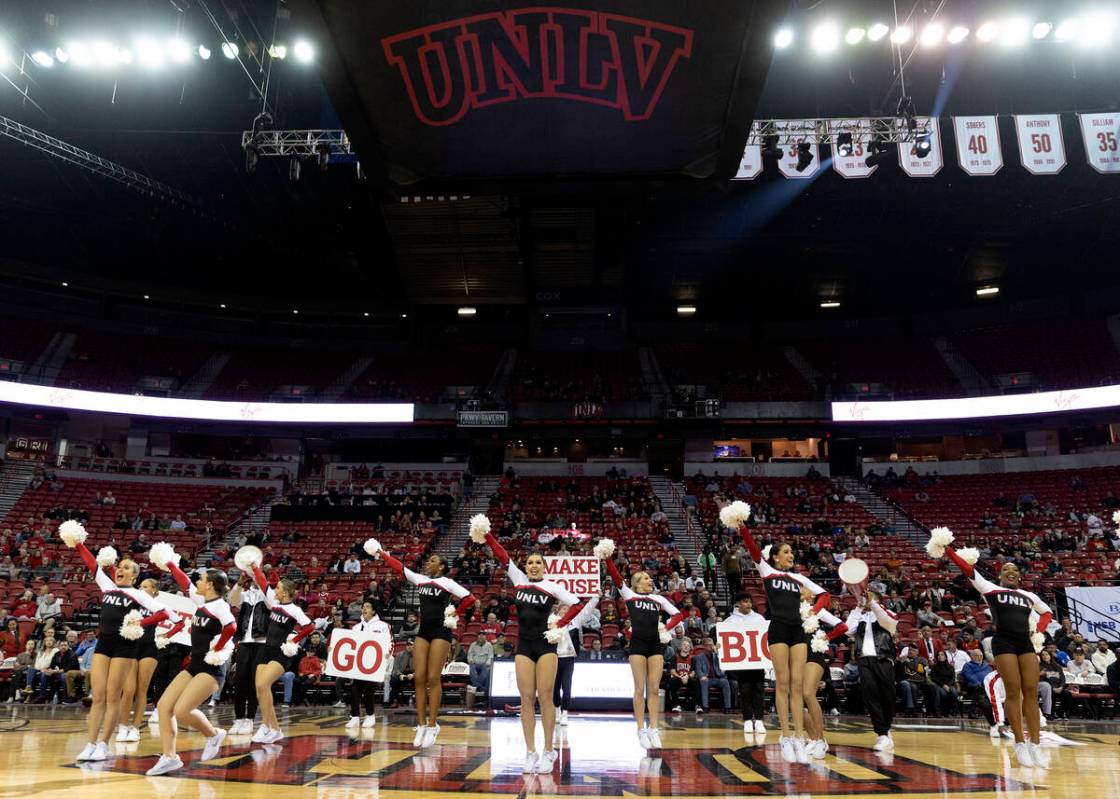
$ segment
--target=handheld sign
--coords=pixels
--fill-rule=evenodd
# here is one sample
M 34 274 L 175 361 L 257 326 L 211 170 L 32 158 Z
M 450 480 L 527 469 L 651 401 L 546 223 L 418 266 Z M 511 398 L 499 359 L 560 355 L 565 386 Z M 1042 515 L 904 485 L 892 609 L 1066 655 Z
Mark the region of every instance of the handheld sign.
M 744 618 L 733 616 L 716 625 L 716 648 L 720 665 L 724 671 L 737 671 L 761 669 L 772 670 L 767 636 L 769 621 L 759 616 L 755 618 Z
M 545 578 L 560 585 L 573 594 L 582 598 L 587 598 L 601 595 L 600 559 L 593 556 L 545 556 Z
M 329 676 L 377 682 L 385 681 L 388 657 L 392 652 L 392 640 L 389 631 L 375 632 L 359 632 L 339 628 L 332 631 L 324 673 Z

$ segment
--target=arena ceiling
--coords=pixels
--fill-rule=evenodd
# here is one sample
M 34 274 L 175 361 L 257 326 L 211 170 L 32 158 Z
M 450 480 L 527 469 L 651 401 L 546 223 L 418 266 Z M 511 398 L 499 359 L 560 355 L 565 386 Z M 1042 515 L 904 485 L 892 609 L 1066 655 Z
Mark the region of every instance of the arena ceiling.
M 368 179 L 359 181 L 352 165 L 332 166 L 325 174 L 306 164 L 299 182 L 289 181 L 287 162 L 266 162 L 247 175 L 239 136 L 261 109 L 261 95 L 235 64 L 211 60 L 180 75 L 79 76 L 59 70 L 0 84 L 1 113 L 167 182 L 200 198 L 206 214 L 170 208 L 1 138 L 0 271 L 21 281 L 72 282 L 106 295 L 147 293 L 192 304 L 390 314 L 465 304 L 532 311 L 626 311 L 636 318 L 657 318 L 689 300 L 705 313 L 783 319 L 811 313 L 821 297 L 840 296 L 851 313 L 891 313 L 972 302 L 975 285 L 998 281 L 1009 299 L 1112 286 L 1119 178 L 1096 176 L 1071 152 L 1071 165 L 1057 178 L 1031 178 L 1012 160 L 995 178 L 967 178 L 952 163 L 935 179 L 915 182 L 888 168 L 867 181 L 846 181 L 831 173 L 797 184 L 766 174 L 750 184 L 725 180 L 752 118 L 890 114 L 900 94 L 898 67 L 886 49 L 844 52 L 826 60 L 799 48 L 761 50 L 782 17 L 799 32 L 823 17 L 864 20 L 890 12 L 890 2 L 730 3 L 716 58 L 707 59 L 699 45 L 704 24 L 692 2 L 565 2 L 563 7 L 662 22 L 670 38 L 693 25 L 690 56 L 677 59 L 642 135 L 633 137 L 632 107 L 536 96 L 468 110 L 455 125 L 423 123 L 406 88 L 407 58 L 389 69 L 384 40 L 420 29 L 438 37 L 472 13 L 473 2 L 393 4 L 300 0 L 284 8 L 281 31 L 315 31 L 321 75 L 288 62 L 276 65 L 268 104 L 278 127 L 342 126 L 350 133 Z M 915 56 L 906 65 L 907 88 L 921 114 L 1071 112 L 1115 107 L 1116 51 L 1071 56 L 1058 50 L 972 51 Z M 138 18 L 212 35 L 207 9 L 247 43 L 274 23 L 276 2 L 146 2 L 142 14 L 134 3 L 57 0 L 61 28 L 93 13 L 103 27 L 133 26 Z M 898 3 L 919 25 L 934 12 L 973 19 L 987 3 Z M 6 27 L 42 37 L 42 4 L 28 4 L 26 18 Z M 652 45 L 633 56 L 648 77 L 658 68 Z M 703 75 L 721 76 L 709 94 Z M 712 70 L 689 77 L 685 65 Z M 375 65 L 381 77 L 362 78 Z

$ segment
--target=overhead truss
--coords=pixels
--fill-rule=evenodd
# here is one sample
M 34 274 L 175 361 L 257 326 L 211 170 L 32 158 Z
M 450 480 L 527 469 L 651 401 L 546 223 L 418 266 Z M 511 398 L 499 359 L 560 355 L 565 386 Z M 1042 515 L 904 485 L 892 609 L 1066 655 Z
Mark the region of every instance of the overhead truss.
M 802 141 L 819 144 L 832 144 L 840 134 L 851 134 L 854 141 L 878 141 L 885 144 L 911 142 L 931 133 L 931 123 L 928 118 L 902 117 L 879 117 L 875 118 L 851 118 L 783 120 L 774 119 L 756 120 L 752 125 L 747 141 L 747 145 L 765 145 L 765 137 L 778 136 L 781 144 Z
M 353 153 L 349 139 L 344 130 L 308 129 L 306 130 L 270 130 L 244 131 L 242 135 L 242 147 L 247 151 L 254 151 L 258 157 L 283 157 L 310 158 L 325 155 L 349 155 Z

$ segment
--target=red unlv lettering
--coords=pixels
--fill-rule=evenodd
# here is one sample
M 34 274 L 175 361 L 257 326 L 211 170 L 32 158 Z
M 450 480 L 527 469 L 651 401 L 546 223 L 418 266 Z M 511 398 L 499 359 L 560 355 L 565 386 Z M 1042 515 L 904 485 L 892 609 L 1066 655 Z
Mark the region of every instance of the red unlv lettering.
M 585 10 L 542 7 L 490 13 L 439 23 L 387 37 L 381 41 L 388 63 L 399 70 L 416 117 L 427 125 L 444 126 L 458 123 L 469 110 L 527 98 L 553 98 L 601 105 L 620 110 L 627 121 L 643 121 L 651 116 L 680 58 L 691 58 L 694 31 L 651 21 Z
M 376 641 L 368 640 L 356 645 L 355 641 L 349 638 L 341 638 L 331 653 L 334 667 L 341 671 L 349 671 L 355 668 L 360 672 L 367 675 L 375 674 L 380 668 L 384 657 L 380 646 Z M 372 665 L 367 661 L 372 657 Z

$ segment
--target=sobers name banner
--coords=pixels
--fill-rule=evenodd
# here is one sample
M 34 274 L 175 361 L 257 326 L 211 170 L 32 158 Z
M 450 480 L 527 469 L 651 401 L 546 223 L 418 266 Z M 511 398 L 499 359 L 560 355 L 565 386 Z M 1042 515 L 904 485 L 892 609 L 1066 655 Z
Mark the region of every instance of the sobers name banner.
M 392 642 L 390 634 L 386 631 L 373 633 L 339 629 L 335 629 L 331 635 L 324 673 L 329 676 L 378 682 L 385 680 L 388 657 L 392 651 Z
M 721 667 L 726 671 L 734 671 L 764 669 L 768 670 L 772 668 L 767 637 L 769 621 L 760 616 L 747 619 L 733 616 L 716 625 L 716 642 L 717 654 Z
M 959 164 L 966 173 L 972 176 L 993 176 L 1003 167 L 1003 160 L 997 118 L 993 116 L 969 116 L 954 118 Z
M 1034 175 L 1054 175 L 1059 173 L 1067 163 L 1060 118 L 1059 114 L 1039 114 L 1035 115 L 1019 115 L 1014 118 L 1017 132 L 1021 162 L 1024 168 Z
M 584 598 L 601 595 L 600 560 L 593 556 L 545 556 L 545 575 L 546 579 L 556 582 L 575 595 Z

